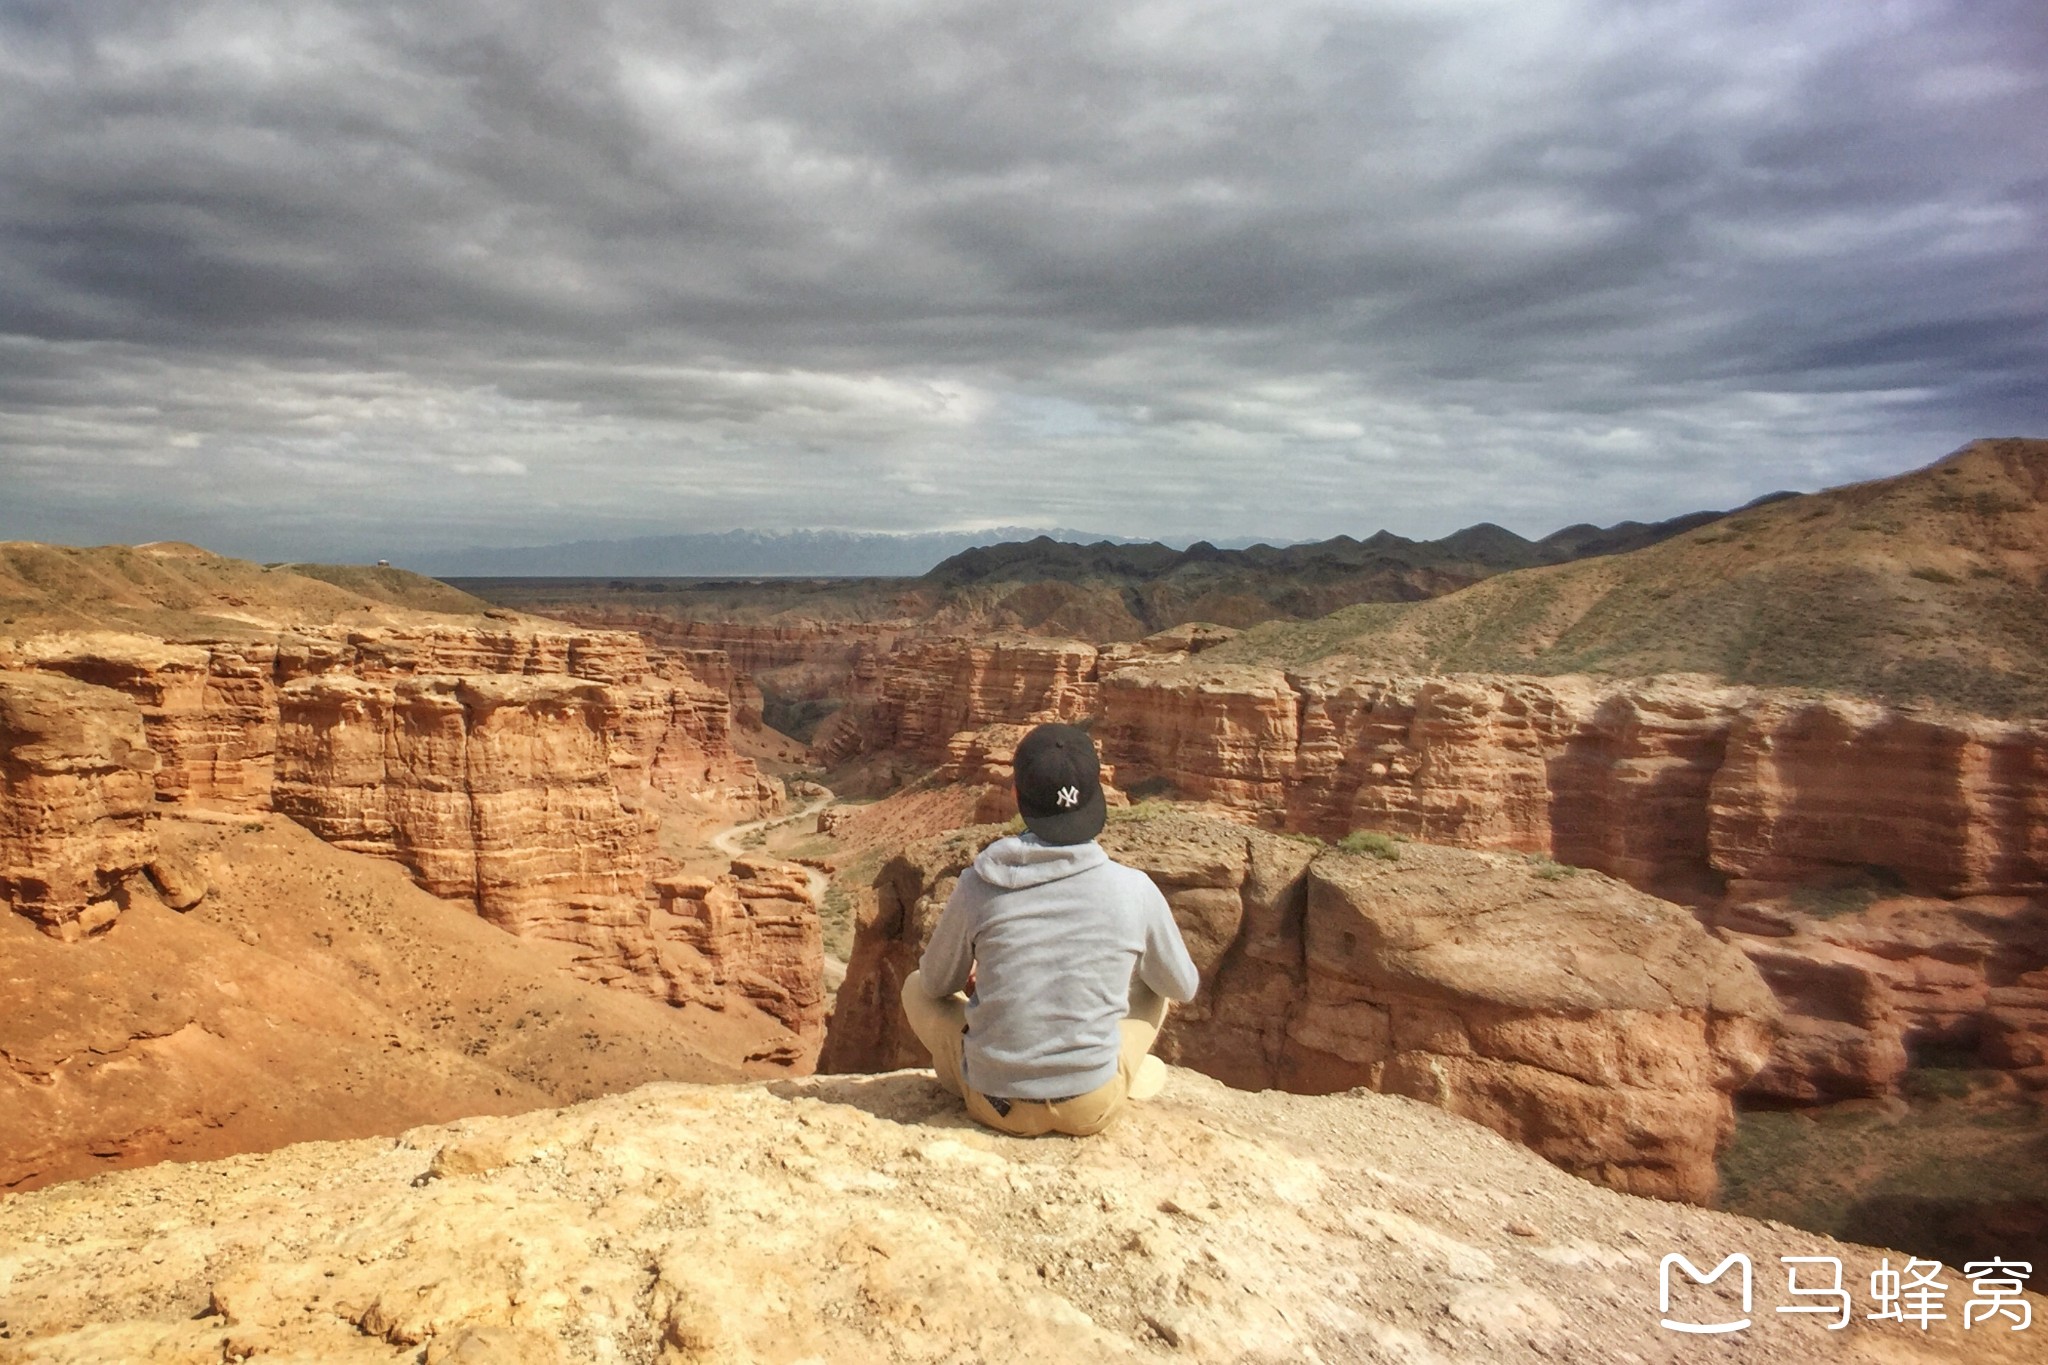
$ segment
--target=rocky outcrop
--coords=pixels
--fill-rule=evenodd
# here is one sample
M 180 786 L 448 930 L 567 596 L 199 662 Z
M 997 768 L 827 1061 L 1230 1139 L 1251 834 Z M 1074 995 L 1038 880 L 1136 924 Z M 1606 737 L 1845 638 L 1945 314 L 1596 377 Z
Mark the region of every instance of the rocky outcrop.
M 602 684 L 558 676 L 402 677 L 387 683 L 331 674 L 293 682 L 282 689 L 277 808 L 336 847 L 400 861 L 435 895 L 474 900 L 481 916 L 513 934 L 571 943 L 578 975 L 673 1002 L 716 1004 L 728 992 L 756 1003 L 810 1042 L 820 1033 L 822 949 L 816 908 L 803 872 L 745 861 L 716 882 L 663 881 L 656 895 L 654 817 L 630 807 L 614 777 L 618 693 Z
M 716 1006 L 735 993 L 776 1018 L 812 1048 L 822 1041 L 825 1010 L 823 983 L 824 962 L 819 917 L 808 873 L 801 867 L 755 858 L 734 859 L 728 872 L 714 877 L 665 877 L 655 883 L 661 909 L 654 921 L 655 939 L 661 947 L 671 1003 L 695 1001 Z
M 41 671 L 60 674 L 125 694 L 139 708 L 149 745 L 159 757 L 155 781 L 157 799 L 189 809 L 253 811 L 268 809 L 274 772 L 277 721 L 276 688 L 280 669 L 326 667 L 331 656 L 306 640 L 280 650 L 277 640 L 175 644 L 143 636 L 105 633 L 46 636 L 30 642 L 18 662 Z
M 1928 1041 L 1972 1045 L 1991 1024 L 1989 993 L 2048 963 L 2032 933 L 1985 939 L 1986 910 L 1956 898 L 2039 898 L 2048 875 L 2047 725 L 1910 712 L 1842 698 L 1723 686 L 1690 677 L 1612 683 L 1572 677 L 1306 675 L 1172 660 L 1114 666 L 1104 676 L 1099 740 L 1129 786 L 1154 782 L 1268 825 L 1334 837 L 1360 828 L 1466 846 L 1540 853 L 1718 913 L 1782 996 L 1791 1024 L 1755 1090 L 1779 1100 L 1885 1094 L 1904 1070 L 1910 1049 Z M 1783 904 L 1795 891 L 1831 895 L 1847 882 L 1922 896 L 1907 940 L 1841 923 L 1794 937 Z M 2025 1055 L 2024 1047 L 1986 1050 L 1985 1058 Z M 1775 926 L 1753 934 L 1759 912 Z
M 163 809 L 285 813 L 341 848 L 397 860 L 434 894 L 470 902 L 485 919 L 512 933 L 573 944 L 578 972 L 593 980 L 623 980 L 658 996 L 672 993 L 655 934 L 658 809 L 751 816 L 777 810 L 783 793 L 731 747 L 729 697 L 723 662 L 658 657 L 634 634 L 467 625 L 419 625 L 261 635 L 251 639 L 170 643 L 134 635 L 47 636 L 8 647 L 9 662 L 38 671 L 13 675 L 127 716 L 135 744 L 101 766 L 137 777 L 140 805 L 120 815 L 140 828 L 155 764 L 155 803 Z M 71 862 L 96 865 L 91 888 L 52 859 L 38 820 L 74 818 L 49 802 L 47 773 L 25 792 L 5 838 L 40 843 L 30 863 L 62 881 L 62 889 L 15 898 L 59 932 L 145 857 L 109 835 L 104 814 Z M 164 897 L 189 905 L 205 888 L 167 864 L 152 871 Z M 813 1036 L 817 1031 L 815 984 L 780 1007 Z M 764 939 L 763 980 L 788 974 L 790 952 Z M 103 775 L 94 791 L 133 795 Z
M 1953 1056 L 1974 1054 L 1984 1066 L 2015 1070 L 2031 1085 L 2048 1084 L 2035 1036 L 2041 1031 L 2048 957 L 2048 902 L 2037 898 L 1971 897 L 1948 901 L 1847 886 L 1738 903 L 1713 913 L 1719 932 L 1754 961 L 1785 1007 L 1785 1029 L 1769 1065 L 1750 1082 L 1749 1093 L 1780 1101 L 1806 1103 L 1891 1093 L 1915 1051 L 1932 1048 Z
M 146 820 L 153 797 L 152 776 L 158 760 L 145 741 L 141 717 L 132 703 L 116 693 L 63 678 L 0 672 L 0 901 L 47 933 L 70 941 L 108 927 L 119 913 L 117 897 L 125 881 L 158 859 L 157 841 Z
M 1117 668 L 1105 678 L 1098 740 L 1130 785 L 1157 779 L 1188 798 L 1209 801 L 1271 825 L 1333 837 L 1361 828 L 1471 847 L 1541 852 L 1663 894 L 1719 889 L 1709 858 L 1709 796 L 1735 718 L 1750 692 L 1683 678 L 1605 684 L 1586 679 L 1476 676 L 1408 677 L 1291 674 L 1277 669 L 1171 664 Z
M 822 761 L 838 764 L 866 752 L 893 751 L 939 760 L 956 734 L 1000 723 L 1028 725 L 1050 721 L 1075 722 L 1095 714 L 1098 697 L 1097 650 L 1081 642 L 1020 636 L 986 641 L 961 637 L 903 641 L 883 660 L 874 698 L 842 707 L 819 733 L 813 744 Z
M 475 900 L 480 915 L 510 932 L 562 938 L 600 948 L 607 936 L 644 911 L 652 838 L 645 820 L 625 809 L 611 775 L 611 696 L 604 685 L 565 677 L 402 677 L 388 683 L 337 674 L 297 680 L 280 689 L 279 769 L 274 798 L 277 809 L 340 848 L 399 860 L 434 894 Z
M 1473 1124 L 1392 1097 L 1249 1095 L 1176 1071 L 1163 1094 L 1088 1141 L 1020 1141 L 975 1129 L 926 1075 L 716 1086 L 662 1085 L 555 1111 L 412 1130 L 404 1139 L 309 1145 L 220 1166 L 166 1166 L 0 1203 L 0 1244 L 17 1249 L 0 1355 L 52 1365 L 131 1359 L 178 1365 L 229 1358 L 521 1365 L 670 1361 L 1087 1360 L 1524 1362 L 1693 1358 L 1661 1320 L 1727 1322 L 1731 1279 L 1703 1288 L 1678 1275 L 1668 1303 L 1659 1303 L 1660 1262 L 1671 1254 L 1708 1269 L 1738 1250 L 1754 1263 L 1752 1324 L 1724 1344 L 1762 1365 L 1896 1361 L 2014 1365 L 2035 1359 L 2048 1300 L 2022 1298 L 2035 1326 L 1960 1319 L 1967 1283 L 1954 1273 L 1946 1317 L 1918 1326 L 1787 1314 L 1783 1257 L 1837 1257 L 1844 1286 L 1866 1286 L 1885 1253 L 1750 1219 L 1633 1199 L 1572 1180 Z
M 1715 1154 L 1733 1133 L 1732 1093 L 1766 1062 L 1777 1013 L 1767 987 L 1738 951 L 1711 938 L 1687 912 L 1593 873 L 1571 873 L 1521 857 L 1403 844 L 1392 859 L 1325 849 L 1210 818 L 1163 816 L 1113 822 L 1101 840 L 1113 856 L 1148 873 L 1165 893 L 1204 979 L 1196 1000 L 1170 1017 L 1160 1054 L 1242 1088 L 1324 1092 L 1363 1086 L 1425 1099 L 1527 1144 L 1565 1168 L 1620 1189 L 1682 1199 L 1712 1198 Z M 923 1056 L 895 1001 L 960 871 L 994 832 L 985 828 L 913 846 L 881 870 L 874 909 L 862 919 L 819 1066 L 826 1071 L 882 1070 L 917 1063 Z

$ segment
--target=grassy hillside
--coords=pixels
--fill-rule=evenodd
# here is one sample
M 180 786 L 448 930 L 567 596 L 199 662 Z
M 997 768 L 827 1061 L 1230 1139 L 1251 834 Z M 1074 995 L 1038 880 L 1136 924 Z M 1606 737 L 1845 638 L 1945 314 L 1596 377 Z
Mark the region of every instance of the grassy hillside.
M 261 565 L 175 542 L 78 548 L 26 542 L 0 542 L 0 632 L 16 635 L 47 629 L 129 629 L 167 635 L 233 633 L 238 629 L 392 619 L 423 612 L 462 615 L 480 614 L 487 605 L 442 583 L 400 570 L 349 566 Z
M 1924 699 L 1997 715 L 2048 714 L 2048 440 L 2014 439 L 1976 441 L 1928 468 L 1893 478 L 1778 500 L 1630 554 L 1509 573 L 1432 601 L 1351 607 L 1312 622 L 1263 624 L 1205 657 L 1228 661 L 1426 671 L 1582 672 L 1629 676 L 1688 670 L 1759 684 L 1826 687 L 1897 701 Z

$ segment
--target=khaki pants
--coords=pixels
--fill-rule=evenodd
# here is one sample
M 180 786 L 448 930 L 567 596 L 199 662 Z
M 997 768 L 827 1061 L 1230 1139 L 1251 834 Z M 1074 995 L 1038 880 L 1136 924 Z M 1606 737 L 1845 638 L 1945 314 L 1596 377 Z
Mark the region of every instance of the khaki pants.
M 940 1084 L 963 1097 L 968 1114 L 982 1125 L 1017 1136 L 1035 1137 L 1052 1131 L 1081 1137 L 1102 1131 L 1125 1105 L 1131 1085 L 1154 1042 L 1167 1012 L 1168 1002 L 1139 980 L 1132 980 L 1130 1013 L 1120 1023 L 1121 1040 L 1117 1076 L 1091 1092 L 1061 1102 L 1012 1100 L 1008 1114 L 999 1114 L 984 1095 L 968 1089 L 963 1080 L 963 1036 L 966 1030 L 965 997 L 959 993 L 937 1000 L 925 992 L 919 974 L 914 971 L 904 984 L 900 997 L 908 1023 L 932 1055 L 933 1067 Z

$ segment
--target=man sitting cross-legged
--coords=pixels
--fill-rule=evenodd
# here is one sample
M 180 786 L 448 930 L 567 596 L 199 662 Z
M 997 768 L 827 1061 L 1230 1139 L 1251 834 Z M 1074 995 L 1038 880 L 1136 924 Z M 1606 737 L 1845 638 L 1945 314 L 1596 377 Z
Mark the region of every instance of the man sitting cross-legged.
M 1073 726 L 1041 724 L 1019 743 L 1014 764 L 1016 796 L 1028 833 L 993 842 L 962 874 L 901 997 L 907 1019 L 930 1052 L 939 1081 L 963 1097 L 969 1116 L 989 1127 L 1019 1136 L 1098 1133 L 1128 1101 L 1149 1098 L 1165 1084 L 1165 1066 L 1148 1054 L 1171 1001 L 1187 1001 L 1196 993 L 1198 975 L 1163 896 L 1144 873 L 1112 861 L 1095 841 L 1106 815 L 1097 754 L 1090 736 Z

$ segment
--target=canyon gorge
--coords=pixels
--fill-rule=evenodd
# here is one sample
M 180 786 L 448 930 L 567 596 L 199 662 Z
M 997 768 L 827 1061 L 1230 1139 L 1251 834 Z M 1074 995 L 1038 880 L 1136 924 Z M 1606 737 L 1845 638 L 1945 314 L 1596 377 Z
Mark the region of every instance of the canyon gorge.
M 2048 723 L 2028 699 L 2031 630 L 1997 594 L 2039 602 L 2046 442 L 1976 446 L 1895 488 L 1790 498 L 1683 529 L 1627 554 L 1505 573 L 1436 599 L 1366 604 L 1302 622 L 1188 620 L 1139 636 L 1148 608 L 1091 633 L 1070 592 L 955 594 L 941 612 L 882 587 L 862 611 L 803 616 L 812 588 L 753 584 L 665 604 L 627 593 L 488 605 L 418 582 L 262 569 L 183 547 L 9 555 L 20 582 L 76 578 L 65 611 L 17 608 L 0 635 L 0 975 L 0 1085 L 21 1117 L 0 1157 L 0 1189 L 26 1190 L 112 1167 L 209 1157 L 582 1101 L 649 1083 L 892 1071 L 924 1062 L 893 1001 L 959 871 L 1010 815 L 1009 757 L 1031 724 L 1085 724 L 1099 743 L 1114 810 L 1103 844 L 1161 886 L 1204 974 L 1201 995 L 1171 1016 L 1160 1054 L 1241 1091 L 1384 1092 L 1446 1109 L 1611 1190 L 1711 1205 L 1745 1113 L 1904 1105 L 1929 1070 L 1991 1078 L 2037 1129 L 2048 1091 Z M 1860 615 L 1836 673 L 1783 677 L 1782 623 L 1752 615 L 1751 668 L 1671 648 L 1650 668 L 1629 594 L 1643 581 L 1741 582 L 1756 566 L 1704 569 L 1745 546 L 1790 600 L 1869 549 L 1855 525 L 1940 513 L 1850 597 Z M 2048 1216 L 1999 1204 L 2007 1252 L 2042 1247 Z M 1940 620 L 1943 673 L 1911 633 Z
M 714 651 L 652 652 L 638 635 L 560 629 L 548 623 L 357 605 L 376 620 L 352 625 L 304 619 L 291 594 L 325 591 L 303 581 L 231 593 L 236 611 L 172 638 L 129 630 L 28 630 L 0 638 L 0 888 L 18 941 L 0 972 L 10 1003 L 0 1042 L 12 1114 L 0 1182 L 12 1186 L 165 1154 L 212 1155 L 279 1138 L 354 1135 L 372 1112 L 413 1121 L 583 1096 L 600 1086 L 806 1068 L 821 1039 L 825 1002 L 816 903 L 804 870 L 756 858 L 688 868 L 662 849 L 665 818 L 731 823 L 779 810 L 784 788 L 732 748 L 730 665 Z M 268 908 L 280 932 L 223 942 L 216 919 L 263 918 L 262 907 L 219 894 L 240 875 L 235 848 L 280 871 L 305 859 L 299 829 L 343 859 L 337 879 L 376 890 L 351 899 L 352 924 L 419 965 L 436 956 L 425 940 L 456 935 L 475 962 L 446 992 L 488 1016 L 506 1012 L 505 978 L 542 1000 L 560 1056 L 507 1071 L 473 1064 L 506 1042 L 474 1033 L 452 1059 L 438 1048 L 454 1004 L 431 1010 L 383 967 L 359 959 L 339 1001 L 320 998 L 300 934 L 332 947 L 334 926 L 304 923 L 300 898 Z M 331 1065 L 309 1089 L 346 1089 L 349 1106 L 307 1105 L 253 1128 L 234 1119 L 249 1103 L 210 1094 L 208 1080 L 280 1066 L 306 1089 L 312 1066 L 272 1047 L 259 1064 L 247 1015 L 292 1016 L 328 1041 Z M 420 891 L 461 911 L 427 912 L 345 854 L 398 865 Z M 250 576 L 258 569 L 175 546 L 162 555 L 176 572 Z M 388 1034 L 389 1047 L 422 1056 L 359 1085 Z M 556 1035 L 564 1017 L 604 1020 L 572 1042 Z M 638 1034 L 647 1041 L 627 1059 L 600 1056 Z M 72 1020 L 63 1008 L 103 995 L 105 1003 Z M 496 927 L 477 941 L 456 920 Z

